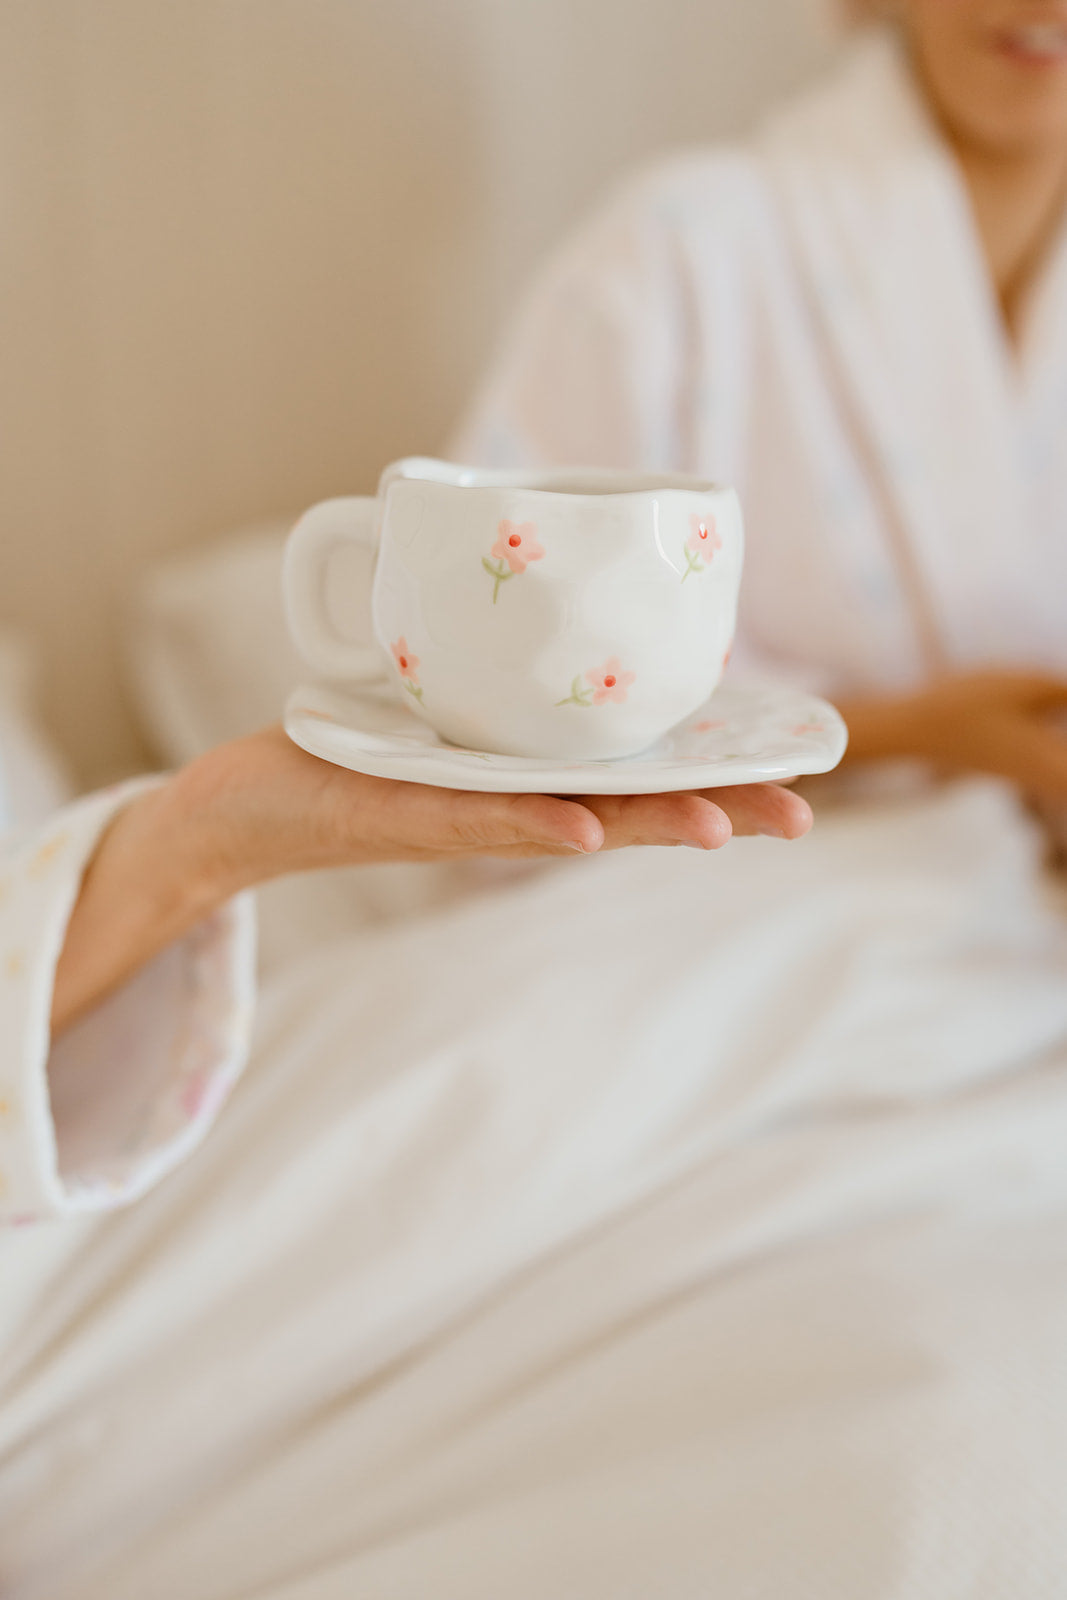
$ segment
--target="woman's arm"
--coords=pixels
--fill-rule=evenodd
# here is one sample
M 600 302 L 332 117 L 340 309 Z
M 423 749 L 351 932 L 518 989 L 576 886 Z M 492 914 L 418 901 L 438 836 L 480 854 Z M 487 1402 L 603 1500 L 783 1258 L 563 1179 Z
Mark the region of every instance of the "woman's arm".
M 851 762 L 918 757 L 949 771 L 983 772 L 1009 778 L 1033 799 L 1056 803 L 1067 803 L 1067 730 L 1062 719 L 1067 709 L 1067 681 L 1036 674 L 984 671 L 945 678 L 905 696 L 837 702 L 849 728 L 850 742 L 846 759 Z
M 127 805 L 106 830 L 86 872 L 56 971 L 52 1013 L 53 1032 L 59 1032 L 236 892 L 285 874 L 345 865 L 482 856 L 514 857 L 569 856 L 634 845 L 690 845 L 707 850 L 719 848 L 735 833 L 764 833 L 796 839 L 811 826 L 811 811 L 800 797 L 774 786 L 752 786 L 700 794 L 565 799 L 539 795 L 497 795 L 450 791 L 368 777 L 321 761 L 297 748 L 278 727 L 218 748 Z

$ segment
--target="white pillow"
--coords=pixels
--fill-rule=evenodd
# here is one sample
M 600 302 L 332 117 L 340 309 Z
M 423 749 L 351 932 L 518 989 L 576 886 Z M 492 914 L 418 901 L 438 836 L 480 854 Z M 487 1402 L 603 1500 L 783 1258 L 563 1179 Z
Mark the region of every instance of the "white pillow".
M 129 684 L 147 736 L 165 766 L 178 766 L 220 743 L 249 733 L 279 718 L 289 692 L 309 675 L 288 636 L 281 595 L 281 567 L 284 542 L 294 516 L 241 530 L 206 548 L 153 569 L 136 594 L 130 629 Z M 268 887 L 260 896 L 260 941 L 264 968 L 296 958 L 318 944 L 431 909 L 497 880 L 492 864 L 458 863 L 375 866 L 288 879 Z
M 70 799 L 74 790 L 60 758 L 41 726 L 33 709 L 34 660 L 28 641 L 10 631 L 0 633 L 0 834 L 12 828 L 36 825 Z

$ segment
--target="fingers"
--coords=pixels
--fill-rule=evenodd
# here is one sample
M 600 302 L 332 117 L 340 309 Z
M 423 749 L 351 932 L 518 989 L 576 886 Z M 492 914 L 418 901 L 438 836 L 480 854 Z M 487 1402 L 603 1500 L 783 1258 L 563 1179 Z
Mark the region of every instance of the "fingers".
M 950 703 L 977 714 L 1017 708 L 1039 713 L 1067 707 L 1067 678 L 1046 673 L 1012 669 L 989 668 L 947 678 L 933 685 L 930 691 L 937 700 L 944 694 Z
M 1052 678 L 1038 672 L 1027 672 L 1014 678 L 1021 701 L 1036 712 L 1051 712 L 1067 709 L 1067 678 Z
M 767 785 L 754 785 L 702 793 L 568 798 L 537 795 L 498 795 L 448 791 L 417 791 L 420 816 L 408 820 L 407 829 L 417 828 L 427 844 L 427 818 L 437 815 L 433 847 L 447 852 L 519 855 L 586 853 L 640 846 L 688 846 L 707 851 L 723 847 L 734 834 L 763 834 L 781 838 L 799 838 L 811 828 L 812 816 L 807 803 L 787 790 Z
M 811 829 L 814 819 L 810 805 L 800 796 L 783 787 L 768 784 L 739 786 L 704 792 L 705 797 L 715 802 L 729 818 L 734 836 L 762 835 L 793 840 L 803 837 Z
M 600 821 L 604 835 L 603 850 L 614 850 L 637 845 L 652 846 L 689 846 L 705 850 L 718 849 L 729 841 L 732 831 L 729 816 L 711 800 L 694 792 L 657 795 L 631 796 L 585 796 L 582 802 Z
M 686 845 L 705 850 L 720 849 L 733 835 L 762 835 L 786 839 L 801 839 L 810 829 L 814 819 L 808 802 L 786 789 L 772 785 L 747 785 L 707 791 L 646 796 L 614 797 L 583 797 L 583 804 L 598 817 L 603 826 L 605 851 L 637 845 L 667 846 Z
M 1020 700 L 1037 712 L 1053 711 L 1059 708 L 1067 708 L 1067 679 L 1044 674 L 1026 673 L 1013 673 L 1009 680 L 1018 693 Z
M 478 852 L 506 850 L 514 847 L 539 846 L 549 851 L 595 853 L 603 846 L 604 830 L 598 818 L 583 804 L 575 800 L 542 795 L 502 795 L 436 790 L 437 803 L 443 803 L 446 814 L 445 820 L 452 847 Z
M 1024 718 L 999 718 L 990 729 L 992 759 L 985 763 L 986 769 L 995 771 L 1015 781 L 1025 793 L 1058 802 L 1067 800 L 1067 737 L 1058 730 Z

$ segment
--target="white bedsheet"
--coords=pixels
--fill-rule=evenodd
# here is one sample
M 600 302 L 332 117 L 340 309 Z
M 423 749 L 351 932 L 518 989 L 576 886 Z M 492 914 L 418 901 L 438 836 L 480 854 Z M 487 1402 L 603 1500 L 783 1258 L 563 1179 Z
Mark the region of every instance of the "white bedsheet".
M 257 1061 L 205 1149 L 143 1205 L 75 1232 L 13 1235 L 0 1242 L 3 1283 L 22 1296 L 7 1349 L 0 1443 L 0 1593 L 23 1600 L 708 1600 L 1045 1600 L 1067 1584 L 1067 932 L 1039 874 L 1037 841 L 1001 789 L 977 782 L 906 804 L 826 816 L 801 847 L 754 840 L 708 860 L 680 851 L 590 861 L 368 943 L 341 945 L 275 982 L 265 1001 Z

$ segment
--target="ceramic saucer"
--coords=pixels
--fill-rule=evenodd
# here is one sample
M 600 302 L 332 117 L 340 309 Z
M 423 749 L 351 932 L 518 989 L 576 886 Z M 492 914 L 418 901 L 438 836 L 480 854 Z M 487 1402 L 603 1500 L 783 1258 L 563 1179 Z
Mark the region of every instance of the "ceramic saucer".
M 317 685 L 300 688 L 287 701 L 285 729 L 295 743 L 316 756 L 366 774 L 442 787 L 485 792 L 607 794 L 655 793 L 771 781 L 827 772 L 839 764 L 847 743 L 847 730 L 839 714 L 828 704 L 796 689 L 765 685 L 721 688 L 694 714 L 640 756 L 607 761 L 563 762 L 511 757 L 457 747 L 445 742 L 389 689 L 342 690 L 334 686 Z

